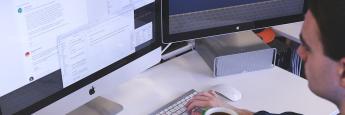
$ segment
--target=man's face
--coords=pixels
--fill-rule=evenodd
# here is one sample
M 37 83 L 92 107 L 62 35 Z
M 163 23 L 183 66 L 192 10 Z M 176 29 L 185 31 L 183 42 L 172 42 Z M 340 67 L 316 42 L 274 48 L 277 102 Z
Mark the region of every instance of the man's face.
M 336 69 L 337 63 L 324 55 L 323 46 L 322 46 L 320 37 L 321 37 L 319 28 L 318 27 L 316 20 L 310 11 L 309 10 L 305 16 L 305 19 L 302 31 L 301 37 L 302 45 L 298 48 L 298 53 L 300 56 L 305 62 L 305 71 L 309 84 L 309 88 L 316 94 L 324 98 L 331 100 L 332 94 L 334 94 L 336 88 L 335 87 L 339 82 L 338 78 L 336 74 Z

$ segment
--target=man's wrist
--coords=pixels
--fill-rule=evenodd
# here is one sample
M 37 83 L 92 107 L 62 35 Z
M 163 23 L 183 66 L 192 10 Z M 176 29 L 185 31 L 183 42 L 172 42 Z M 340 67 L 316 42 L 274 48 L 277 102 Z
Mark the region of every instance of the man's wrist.
M 254 113 L 248 110 L 242 109 L 236 109 L 235 112 L 236 112 L 240 115 L 253 115 Z

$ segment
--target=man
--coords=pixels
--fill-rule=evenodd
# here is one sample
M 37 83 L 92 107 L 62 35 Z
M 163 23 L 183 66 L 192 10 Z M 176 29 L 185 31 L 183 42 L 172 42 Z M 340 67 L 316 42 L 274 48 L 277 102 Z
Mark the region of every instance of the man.
M 305 63 L 305 71 L 309 87 L 313 93 L 334 103 L 338 108 L 341 114 L 345 114 L 345 43 L 345 0 L 309 0 L 309 9 L 306 14 L 301 36 L 302 43 L 298 50 L 298 53 Z M 193 108 L 198 107 L 227 107 L 237 111 L 240 115 L 251 114 L 271 114 L 263 111 L 254 113 L 244 109 L 239 109 L 230 105 L 228 105 L 218 99 L 216 95 L 213 91 L 199 93 L 186 105 L 189 111 L 193 114 L 200 114 L 195 112 L 192 112 Z M 282 113 L 285 114 L 296 114 L 294 113 Z

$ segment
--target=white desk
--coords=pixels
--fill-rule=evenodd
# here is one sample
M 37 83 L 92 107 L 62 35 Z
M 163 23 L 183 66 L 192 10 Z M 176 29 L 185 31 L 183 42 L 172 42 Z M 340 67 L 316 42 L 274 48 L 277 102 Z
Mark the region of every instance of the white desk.
M 239 101 L 233 103 L 234 106 L 245 108 L 253 111 L 264 110 L 277 113 L 288 111 L 292 111 L 302 113 L 308 115 L 326 115 L 335 111 L 336 109 L 335 105 L 316 96 L 307 88 L 307 81 L 303 79 L 277 67 L 259 71 L 233 75 L 216 78 L 211 78 L 212 74 L 210 70 L 198 54 L 194 51 L 154 67 L 147 71 L 139 75 L 135 78 L 123 84 L 115 91 L 106 97 L 120 103 L 124 106 L 124 110 L 119 115 L 144 115 L 152 112 L 193 88 L 199 91 L 206 89 L 213 85 L 221 83 L 226 83 L 231 84 L 242 92 L 243 98 Z

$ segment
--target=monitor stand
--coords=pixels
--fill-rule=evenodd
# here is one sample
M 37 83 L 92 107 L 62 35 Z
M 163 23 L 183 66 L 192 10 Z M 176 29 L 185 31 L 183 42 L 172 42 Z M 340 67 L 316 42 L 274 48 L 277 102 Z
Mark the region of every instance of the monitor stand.
M 118 113 L 123 110 L 123 106 L 117 103 L 100 96 L 92 100 L 78 108 L 67 114 L 68 115 L 114 115 Z

